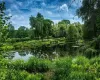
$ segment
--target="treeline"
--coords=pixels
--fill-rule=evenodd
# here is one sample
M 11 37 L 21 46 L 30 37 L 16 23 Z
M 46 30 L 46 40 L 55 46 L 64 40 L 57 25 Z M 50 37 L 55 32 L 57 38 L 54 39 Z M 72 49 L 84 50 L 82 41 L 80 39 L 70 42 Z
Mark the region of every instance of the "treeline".
M 49 19 L 44 19 L 43 14 L 42 16 L 39 12 L 36 17 L 31 16 L 30 18 L 30 22 L 31 28 L 28 28 L 24 26 L 20 26 L 18 29 L 19 30 L 15 30 L 14 26 L 11 24 L 8 25 L 8 32 L 7 30 L 8 34 L 8 38 L 24 38 L 29 37 L 31 39 L 45 39 L 54 37 L 55 38 L 59 38 L 63 37 L 70 38 L 82 38 L 82 34 L 83 34 L 82 30 L 82 26 L 79 22 L 77 23 L 70 24 L 70 21 L 68 20 L 63 20 L 59 22 L 57 23 L 59 24 L 54 24 L 54 22 Z
M 21 26 L 16 30 L 14 26 L 10 23 L 12 22 L 9 22 L 10 17 L 5 14 L 5 10 L 6 10 L 5 6 L 5 2 L 1 2 L 3 3 L 0 3 L 0 41 L 3 42 L 8 41 L 6 40 L 17 38 L 17 39 L 19 38 L 20 40 L 24 38 L 24 40 L 27 39 L 25 40 L 32 39 L 42 39 L 55 38 L 59 38 L 63 37 L 71 39 L 77 39 L 82 38 L 82 33 L 83 35 L 82 29 L 82 25 L 79 23 L 75 23 L 71 24 L 69 20 L 63 20 L 59 22 L 57 23 L 59 24 L 54 24 L 54 22 L 53 21 L 49 19 L 45 19 L 43 15 L 41 13 L 37 13 L 37 16 L 36 17 L 32 16 L 29 18 L 30 24 L 31 27 L 29 28 L 26 27 L 28 26 L 24 27 L 26 26 Z

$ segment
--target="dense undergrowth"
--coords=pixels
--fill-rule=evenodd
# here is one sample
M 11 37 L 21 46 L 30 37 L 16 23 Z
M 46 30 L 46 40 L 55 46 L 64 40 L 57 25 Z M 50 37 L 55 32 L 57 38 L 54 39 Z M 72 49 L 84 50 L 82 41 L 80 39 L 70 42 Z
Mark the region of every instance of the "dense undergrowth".
M 33 57 L 31 57 L 28 61 L 18 60 L 14 60 L 14 61 L 6 59 L 1 56 L 0 59 L 0 80 L 100 80 L 100 59 L 99 57 L 95 57 L 90 59 L 86 58 L 87 57 L 79 56 L 73 57 L 73 58 L 69 56 L 69 57 L 60 58 L 52 60 L 53 61 L 46 59 L 41 59 Z
M 14 42 L 10 41 L 12 42 L 0 43 L 0 50 L 3 51 L 11 50 L 20 49 L 25 49 L 23 50 L 28 49 L 35 49 L 41 47 L 51 47 L 55 45 L 61 45 L 65 44 L 66 40 L 65 38 L 59 38 L 55 39 L 50 39 L 36 40 L 22 41 L 18 42 Z

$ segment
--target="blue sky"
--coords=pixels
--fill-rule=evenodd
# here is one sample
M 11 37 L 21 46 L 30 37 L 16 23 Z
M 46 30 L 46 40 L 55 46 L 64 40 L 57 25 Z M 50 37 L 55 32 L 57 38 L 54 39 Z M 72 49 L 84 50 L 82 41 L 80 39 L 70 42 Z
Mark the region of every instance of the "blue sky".
M 11 20 L 12 24 L 17 28 L 20 26 L 23 26 L 30 27 L 29 22 L 29 18 L 31 15 L 36 16 L 36 15 L 39 11 L 44 17 L 45 18 L 51 19 L 52 20 L 56 23 L 61 20 L 63 19 L 67 19 L 71 21 L 72 23 L 74 22 L 78 22 L 78 21 L 82 23 L 81 19 L 78 18 L 76 14 L 76 10 L 81 6 L 81 4 L 80 0 L 75 0 L 77 1 L 73 0 L 3 0 L 4 1 L 6 2 L 6 13 L 10 16 L 12 16 L 10 20 Z M 2 0 L 0 0 L 1 2 Z

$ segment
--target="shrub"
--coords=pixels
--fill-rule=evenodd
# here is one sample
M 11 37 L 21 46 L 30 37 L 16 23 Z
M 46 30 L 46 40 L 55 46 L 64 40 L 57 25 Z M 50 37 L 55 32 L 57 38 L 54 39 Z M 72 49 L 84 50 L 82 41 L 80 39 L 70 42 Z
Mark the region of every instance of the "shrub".
M 72 63 L 73 61 L 73 65 L 74 64 L 85 66 L 87 64 L 89 64 L 89 60 L 85 57 L 81 56 L 76 56 L 78 57 L 73 58 Z
M 3 51 L 13 50 L 15 48 L 13 46 L 9 45 L 3 45 L 0 49 Z
M 95 80 L 95 77 L 91 74 L 87 72 L 77 71 L 73 71 L 69 74 L 68 79 L 69 80 Z M 64 78 L 64 80 L 65 80 L 65 79 Z
M 29 41 L 31 39 L 28 37 L 24 38 L 8 38 L 6 41 L 6 42 L 11 43 L 20 42 L 25 41 Z
M 1 70 L 0 68 L 0 80 L 43 80 L 43 75 L 41 74 L 29 74 L 28 72 L 24 71 L 19 71 L 12 69 L 8 70 L 10 69 L 3 69 Z
M 99 57 L 95 57 L 91 59 L 90 62 L 91 65 L 98 64 L 100 64 L 100 58 Z
M 51 62 L 48 60 L 39 59 L 34 57 L 31 57 L 27 62 L 27 71 L 32 72 L 45 72 L 49 70 L 49 66 Z
M 85 54 L 84 55 L 89 58 L 91 58 L 95 56 L 97 52 L 96 50 L 91 48 L 87 48 L 85 51 Z
M 24 61 L 22 60 L 18 60 L 14 61 L 11 61 L 8 66 L 10 68 L 18 70 L 25 70 L 26 69 L 26 65 Z
M 66 80 L 68 76 L 71 71 L 72 60 L 71 57 L 66 57 L 68 58 L 64 58 L 56 60 L 54 66 L 55 64 L 55 69 L 54 73 L 53 80 Z

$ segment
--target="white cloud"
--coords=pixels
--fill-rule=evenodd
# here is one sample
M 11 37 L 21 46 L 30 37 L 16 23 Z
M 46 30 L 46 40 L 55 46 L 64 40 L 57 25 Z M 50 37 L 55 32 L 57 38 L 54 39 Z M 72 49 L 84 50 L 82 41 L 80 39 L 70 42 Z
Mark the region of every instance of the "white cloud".
M 8 16 L 12 16 L 11 12 L 10 14 L 9 12 Z
M 46 6 L 46 5 L 43 1 L 42 6 Z
M 52 20 L 55 24 L 59 22 L 60 21 L 62 20 Z
M 39 11 L 43 16 L 44 14 L 44 18 L 46 18 L 50 19 L 54 21 L 54 23 L 58 23 L 61 19 L 66 19 L 71 20 L 72 24 L 74 22 L 80 21 L 81 23 L 81 20 L 76 17 L 73 19 L 73 18 L 75 14 L 72 12 L 74 12 L 73 9 L 69 9 L 68 11 L 68 5 L 66 4 L 61 5 L 58 10 L 57 6 L 58 7 L 57 5 L 47 5 L 47 4 L 43 2 L 41 3 L 43 7 L 44 8 L 37 8 L 39 7 L 35 8 L 33 7 L 36 5 L 32 5 L 32 0 L 30 1 L 31 0 L 27 0 L 27 1 L 24 6 L 23 5 L 22 3 L 18 2 L 15 4 L 14 2 L 9 10 L 8 8 L 7 11 L 9 12 L 9 16 L 10 15 L 14 14 L 13 15 L 11 19 L 12 23 L 16 28 L 16 29 L 21 26 L 23 26 L 30 27 L 29 22 L 29 18 L 31 15 L 36 16 Z M 21 11 L 22 6 L 21 8 L 22 5 L 24 8 L 29 9 L 30 12 L 28 13 L 24 13 L 24 11 Z M 56 11 L 60 10 L 60 12 L 59 13 Z M 76 4 L 73 4 L 73 6 L 76 6 Z M 30 6 L 32 7 L 29 7 Z
M 21 12 L 19 8 L 21 8 L 15 4 L 12 4 L 11 8 L 10 9 L 20 13 Z
M 60 6 L 60 10 L 67 11 L 68 13 L 68 8 L 67 4 L 62 4 L 64 5 Z
M 18 5 L 21 6 L 24 4 L 21 2 L 17 2 Z
M 17 30 L 19 28 L 17 27 L 24 26 L 25 26 L 29 28 L 30 27 L 29 22 L 29 16 L 24 14 L 25 15 L 18 14 L 20 15 L 16 14 L 18 15 L 13 15 L 11 19 L 12 24 L 14 25 Z
M 11 9 L 7 9 L 6 12 L 11 13 Z
M 72 5 L 73 7 L 77 7 L 77 8 L 81 6 L 82 5 L 82 1 L 84 0 L 75 0 Z
M 50 15 L 54 14 L 50 11 L 48 11 L 46 12 Z
M 74 19 L 69 19 L 71 23 L 78 22 L 80 22 L 82 25 L 84 22 L 83 23 L 81 19 L 77 19 L 73 18 Z

